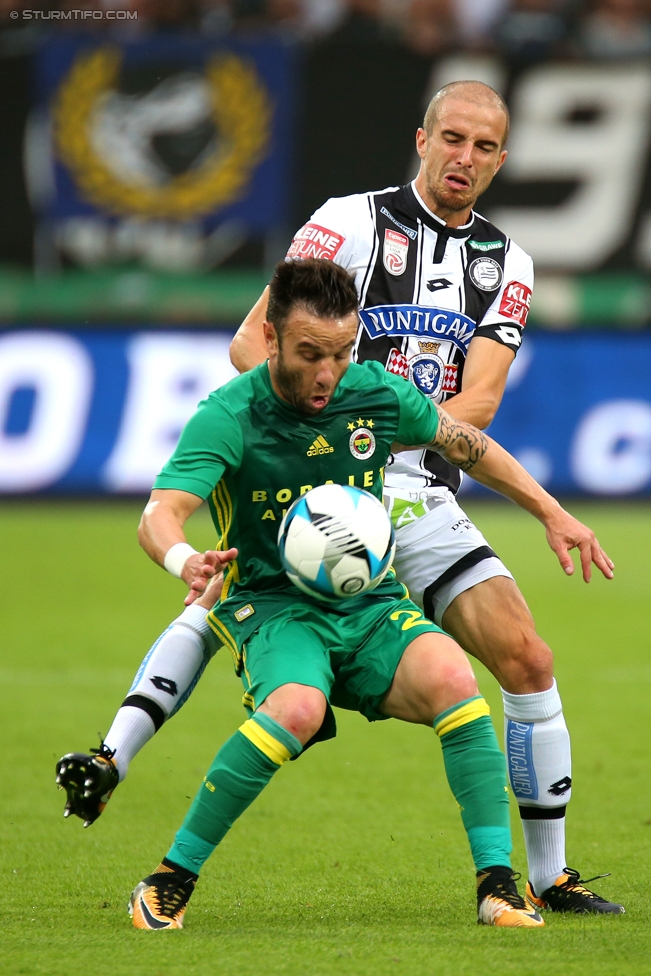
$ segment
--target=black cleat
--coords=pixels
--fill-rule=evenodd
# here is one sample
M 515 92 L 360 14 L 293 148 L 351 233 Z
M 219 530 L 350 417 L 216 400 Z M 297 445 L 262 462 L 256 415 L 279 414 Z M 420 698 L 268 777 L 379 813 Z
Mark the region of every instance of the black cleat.
M 100 816 L 119 781 L 118 771 L 113 761 L 113 753 L 102 743 L 100 749 L 91 749 L 92 755 L 73 753 L 65 755 L 56 765 L 56 782 L 60 789 L 66 789 L 67 799 L 64 810 L 64 818 L 74 814 L 84 821 L 84 827 L 88 827 Z
M 610 876 L 606 874 L 587 879 L 581 879 L 578 871 L 565 867 L 564 872 L 553 885 L 537 896 L 530 882 L 526 886 L 526 897 L 537 909 L 548 909 L 554 912 L 560 912 L 582 914 L 625 914 L 625 909 L 623 905 L 607 901 L 586 887 L 590 882 Z

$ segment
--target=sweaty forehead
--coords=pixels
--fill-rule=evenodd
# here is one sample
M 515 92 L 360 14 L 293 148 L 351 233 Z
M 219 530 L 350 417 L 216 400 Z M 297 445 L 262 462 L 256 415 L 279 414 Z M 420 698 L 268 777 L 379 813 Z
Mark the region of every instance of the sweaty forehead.
M 450 128 L 467 130 L 472 129 L 474 133 L 481 134 L 498 142 L 502 140 L 506 123 L 506 118 L 500 105 L 492 100 L 479 97 L 477 99 L 448 96 L 439 104 L 435 126 L 441 130 Z
M 357 313 L 353 312 L 341 318 L 321 318 L 313 315 L 305 309 L 295 308 L 287 318 L 283 332 L 283 344 L 290 343 L 295 346 L 316 346 L 325 351 L 336 350 L 354 341 L 357 330 L 358 318 Z

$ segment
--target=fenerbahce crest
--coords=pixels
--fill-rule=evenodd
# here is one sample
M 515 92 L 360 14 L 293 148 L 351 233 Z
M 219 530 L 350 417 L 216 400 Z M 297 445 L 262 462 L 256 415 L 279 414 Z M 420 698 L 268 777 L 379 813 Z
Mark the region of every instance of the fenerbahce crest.
M 209 59 L 203 70 L 188 68 L 162 78 L 148 91 L 131 94 L 120 90 L 122 55 L 117 48 L 104 46 L 80 55 L 59 87 L 53 109 L 55 147 L 85 199 L 108 213 L 188 220 L 239 200 L 245 193 L 254 167 L 266 156 L 270 148 L 271 103 L 265 88 L 252 63 L 228 52 Z

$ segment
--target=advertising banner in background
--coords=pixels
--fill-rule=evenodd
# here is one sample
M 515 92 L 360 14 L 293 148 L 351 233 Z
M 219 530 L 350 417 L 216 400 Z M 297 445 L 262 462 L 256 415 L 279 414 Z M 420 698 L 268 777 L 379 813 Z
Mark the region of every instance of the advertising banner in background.
M 236 375 L 227 355 L 231 333 L 92 331 L 17 331 L 0 332 L 0 493 L 114 494 L 148 492 L 156 475 L 173 450 L 183 426 L 203 397 Z M 526 338 L 512 369 L 502 405 L 489 433 L 519 459 L 534 476 L 555 494 L 599 496 L 651 495 L 651 338 L 643 336 L 557 336 L 540 334 Z M 485 492 L 466 477 L 463 490 L 478 495 Z
M 292 47 L 274 40 L 255 42 L 231 39 L 222 44 L 182 35 L 157 35 L 125 44 L 79 37 L 47 41 L 34 56 L 40 110 L 33 115 L 27 132 L 26 161 L 31 188 L 40 218 L 51 233 L 53 247 L 71 262 L 85 266 L 144 258 L 149 265 L 180 270 L 209 268 L 223 259 L 225 248 L 237 246 L 252 235 L 261 236 L 287 221 L 287 199 L 293 143 L 293 96 Z
M 507 161 L 477 207 L 533 256 L 537 275 L 530 320 L 532 326 L 630 328 L 651 323 L 651 59 L 577 60 L 514 65 L 497 56 L 463 52 L 432 59 L 390 42 L 344 43 L 333 38 L 310 45 L 228 36 L 216 40 L 187 33 L 160 33 L 129 41 L 107 35 L 55 35 L 21 57 L 0 58 L 4 149 L 0 187 L 0 321 L 177 321 L 234 322 L 224 309 L 222 281 L 212 272 L 259 274 L 283 256 L 293 234 L 327 198 L 407 183 L 418 166 L 413 140 L 429 98 L 441 85 L 463 78 L 483 80 L 506 96 L 512 119 Z M 203 295 L 195 301 L 184 301 L 189 287 Z M 172 289 L 171 303 L 159 300 Z

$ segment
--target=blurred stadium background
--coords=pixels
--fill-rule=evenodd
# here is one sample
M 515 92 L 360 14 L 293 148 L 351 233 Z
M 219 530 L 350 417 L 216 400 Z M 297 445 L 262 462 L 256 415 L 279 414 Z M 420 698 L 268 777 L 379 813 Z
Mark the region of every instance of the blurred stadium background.
M 146 491 L 199 398 L 232 375 L 226 347 L 296 230 L 326 197 L 406 182 L 416 170 L 413 136 L 429 96 L 442 84 L 461 77 L 483 79 L 505 94 L 514 115 L 508 163 L 478 207 L 532 254 L 538 271 L 530 324 L 492 433 L 549 489 L 565 495 L 625 497 L 649 495 L 651 485 L 651 4 L 648 0 L 112 0 L 50 2 L 0 0 L 0 493 L 138 493 Z
M 514 115 L 508 162 L 478 207 L 534 256 L 537 278 L 529 323 L 492 434 L 595 529 L 618 565 L 615 583 L 567 581 L 544 545 L 540 526 L 511 508 L 485 505 L 483 492 L 467 478 L 468 509 L 519 579 L 541 631 L 554 647 L 574 746 L 576 789 L 568 824 L 573 863 L 590 875 L 613 871 L 597 890 L 628 905 L 623 919 L 551 919 L 540 941 L 527 943 L 526 969 L 535 976 L 556 966 L 569 976 L 647 975 L 651 795 L 648 788 L 649 578 L 651 455 L 651 0 L 64 0 L 0 0 L 0 496 L 4 764 L 0 825 L 4 972 L 62 976 L 82 966 L 98 974 L 246 973 L 311 974 L 461 976 L 521 974 L 524 948 L 474 925 L 467 852 L 435 751 L 424 775 L 427 734 L 389 722 L 369 732 L 355 715 L 341 714 L 339 740 L 297 764 L 233 832 L 208 872 L 183 941 L 145 943 L 129 930 L 123 904 L 134 882 L 155 864 L 215 748 L 241 720 L 239 684 L 225 655 L 218 655 L 188 708 L 155 741 L 91 832 L 61 819 L 62 797 L 53 789 L 54 761 L 69 749 L 88 749 L 98 728 L 105 732 L 144 651 L 179 609 L 182 586 L 150 564 L 136 546 L 135 531 L 141 501 L 200 397 L 232 376 L 227 344 L 297 229 L 327 197 L 403 183 L 415 173 L 414 134 L 431 93 L 449 80 L 482 79 L 504 93 Z M 204 513 L 189 529 L 199 549 L 214 540 Z M 497 685 L 479 668 L 480 683 L 501 725 Z M 516 866 L 524 871 L 521 831 L 515 826 Z

